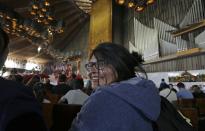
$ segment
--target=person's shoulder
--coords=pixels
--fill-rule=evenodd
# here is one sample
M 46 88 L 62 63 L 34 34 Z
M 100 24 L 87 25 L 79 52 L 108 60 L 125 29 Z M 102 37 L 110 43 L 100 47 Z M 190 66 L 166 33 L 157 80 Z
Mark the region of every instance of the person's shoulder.
M 110 87 L 103 87 L 105 88 L 100 88 L 98 89 L 90 95 L 86 103 L 93 103 L 91 104 L 96 103 L 100 103 L 107 99 L 108 96 L 109 98 L 110 94 L 105 90 Z
M 1 88 L 19 88 L 26 87 L 22 84 L 14 81 L 3 79 L 5 78 L 0 78 L 0 82 Z
M 182 94 L 183 92 L 179 90 L 176 94 Z
M 71 95 L 76 94 L 76 90 L 72 89 L 68 91 L 65 95 Z
M 76 94 L 77 92 L 77 90 L 72 89 L 70 90 L 65 94 L 70 94 L 68 95 L 72 94 Z
M 129 91 L 130 93 L 131 89 L 133 91 L 146 92 L 150 93 L 148 92 L 157 92 L 158 95 L 158 90 L 156 86 L 153 81 L 142 78 L 132 78 L 132 79 L 125 81 L 120 82 L 109 86 L 112 88 L 106 89 L 111 91 L 112 89 L 114 92 L 119 91 Z

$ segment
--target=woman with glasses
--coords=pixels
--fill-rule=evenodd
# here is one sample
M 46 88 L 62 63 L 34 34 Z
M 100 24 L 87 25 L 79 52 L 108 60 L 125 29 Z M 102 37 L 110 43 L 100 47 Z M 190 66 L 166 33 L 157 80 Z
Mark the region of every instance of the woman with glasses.
M 152 131 L 152 121 L 154 121 L 158 118 L 160 111 L 160 96 L 158 95 L 158 91 L 153 82 L 143 78 L 136 76 L 136 72 L 144 72 L 140 65 L 141 65 L 142 60 L 138 54 L 130 54 L 128 50 L 121 46 L 116 44 L 110 43 L 102 43 L 95 48 L 91 54 L 88 65 L 86 63 L 86 68 L 89 74 L 92 83 L 92 87 L 96 90 L 87 100 L 84 104 L 80 112 L 74 121 L 70 130 L 73 131 Z

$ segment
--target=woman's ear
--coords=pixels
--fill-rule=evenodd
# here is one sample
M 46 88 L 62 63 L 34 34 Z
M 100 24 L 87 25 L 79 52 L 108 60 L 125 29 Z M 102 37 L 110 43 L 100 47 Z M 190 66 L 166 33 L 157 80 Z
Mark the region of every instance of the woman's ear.
M 118 81 L 118 74 L 116 70 L 114 70 L 114 73 L 115 81 Z
M 114 76 L 114 81 L 113 82 L 119 81 L 118 80 L 118 73 L 115 68 L 111 65 L 110 65 L 107 67 L 111 68 L 112 71 Z

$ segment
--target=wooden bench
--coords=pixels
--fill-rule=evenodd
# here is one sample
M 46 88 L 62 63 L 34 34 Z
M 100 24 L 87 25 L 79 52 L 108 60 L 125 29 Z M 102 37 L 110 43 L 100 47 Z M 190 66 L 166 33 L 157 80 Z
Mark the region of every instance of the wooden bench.
M 198 130 L 198 123 L 199 121 L 198 112 L 196 108 L 179 108 L 180 111 L 183 115 L 191 120 L 191 124 L 192 124 L 196 131 Z
M 204 117 L 205 115 L 205 98 L 197 98 L 196 101 L 196 107 L 198 108 L 199 114 L 199 115 Z
M 73 105 L 63 104 L 59 104 L 43 103 L 42 106 L 43 116 L 46 124 L 49 130 L 50 129 L 52 131 L 68 131 L 68 130 L 71 126 L 73 120 L 77 115 L 77 114 L 80 110 L 81 109 L 81 105 Z
M 51 92 L 47 91 L 46 92 L 45 98 L 49 100 L 50 102 L 54 104 L 58 103 L 58 102 L 62 96 L 63 95 L 52 94 Z
M 181 99 L 177 100 L 177 104 L 176 102 L 178 108 L 195 108 L 195 99 Z
M 53 108 L 54 104 L 47 103 L 43 103 L 42 106 L 42 110 L 45 123 L 46 123 L 48 129 L 49 128 L 50 129 L 53 123 L 52 116 L 53 112 Z
M 77 114 L 80 110 L 81 109 L 81 105 L 75 105 L 59 104 L 55 104 L 53 108 L 53 124 L 51 130 L 52 131 L 68 131 L 68 129 L 70 129 L 73 119 L 77 116 Z

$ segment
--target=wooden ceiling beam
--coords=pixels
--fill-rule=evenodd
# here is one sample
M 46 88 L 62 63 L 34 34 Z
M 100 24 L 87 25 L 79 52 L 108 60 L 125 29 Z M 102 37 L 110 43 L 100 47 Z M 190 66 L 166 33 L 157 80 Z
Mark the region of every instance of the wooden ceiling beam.
M 9 53 L 9 56 L 11 56 L 26 50 L 26 49 L 31 48 L 32 48 L 32 45 L 31 44 L 27 46 L 14 51 Z
M 91 7 L 93 5 L 90 3 L 81 3 L 77 2 L 75 3 L 79 6 L 87 6 Z
M 71 3 L 71 1 L 67 0 L 54 0 L 53 2 L 52 0 L 52 5 L 57 5 L 63 3 Z
M 82 28 L 83 24 L 84 25 L 83 21 L 79 26 L 78 24 L 78 28 L 74 29 L 74 31 L 68 35 L 70 36 L 64 41 L 68 41 L 66 42 L 67 44 L 62 44 L 61 44 L 59 48 L 62 50 L 66 48 L 66 46 L 69 46 L 67 45 L 68 43 L 74 39 L 77 34 Z
M 67 17 L 80 13 L 76 10 L 66 10 L 68 9 L 64 10 L 58 11 L 54 13 L 56 18 L 63 19 L 65 21 L 67 20 L 64 18 L 68 18 Z
M 21 37 L 16 37 L 12 39 L 10 39 L 9 46 L 11 46 L 18 43 L 25 41 L 26 41 L 26 39 Z
M 74 17 L 75 21 L 76 19 L 76 18 L 79 14 L 79 12 L 77 11 L 72 11 L 68 13 L 62 17 L 67 25 L 68 24 L 70 24 L 68 23 L 73 20 L 70 19 Z
M 67 34 L 67 37 L 66 37 L 60 41 L 59 42 L 58 46 L 59 44 L 59 47 L 57 48 L 64 49 L 64 46 L 65 48 L 70 41 L 77 33 L 78 32 L 79 32 L 82 26 L 83 24 L 84 26 L 84 21 L 87 19 L 82 19 L 84 20 L 80 21 L 72 26 L 72 29 L 71 27 L 68 33 L 67 31 L 68 36 Z M 65 44 L 62 44 L 63 43 Z
M 65 11 L 67 11 L 71 12 L 69 11 L 74 11 L 76 10 L 71 10 L 72 8 L 72 6 L 69 6 L 67 7 L 55 8 L 54 11 L 55 9 L 54 14 L 61 14 L 62 12 L 65 13 L 63 12 L 69 13 Z
M 44 54 L 44 52 L 40 52 L 42 53 L 39 53 L 34 56 L 28 58 L 28 60 L 32 60 L 39 57 L 40 56 Z
M 84 3 L 88 3 L 92 4 L 93 2 L 89 0 L 75 0 L 75 2 Z
M 19 1 L 15 0 L 0 0 L 0 2 L 9 7 L 14 9 L 15 8 L 20 8 L 28 6 L 30 2 L 30 0 L 17 0 Z
M 81 20 L 81 19 L 85 19 L 86 18 L 82 18 L 82 14 L 77 14 L 73 16 L 71 20 L 71 16 L 63 19 L 67 21 L 65 21 L 66 27 L 64 30 L 64 33 L 59 35 L 55 36 L 53 43 L 53 45 L 56 49 L 56 45 L 58 45 L 59 41 L 60 41 L 66 37 L 69 37 L 67 36 L 68 32 L 66 31 L 70 31 L 73 27 L 73 24 L 79 23 Z
M 13 10 L 19 13 L 23 13 L 28 12 L 31 7 L 29 6 L 26 7 L 16 8 Z
M 79 21 L 86 18 L 87 17 L 86 14 L 80 13 L 82 14 L 73 14 L 65 17 L 64 19 L 66 23 L 66 25 L 70 25 L 69 26 L 77 21 Z
M 56 1 L 51 3 L 51 7 L 59 8 L 67 6 L 72 6 L 71 2 L 70 2 L 67 0 L 54 0 Z

